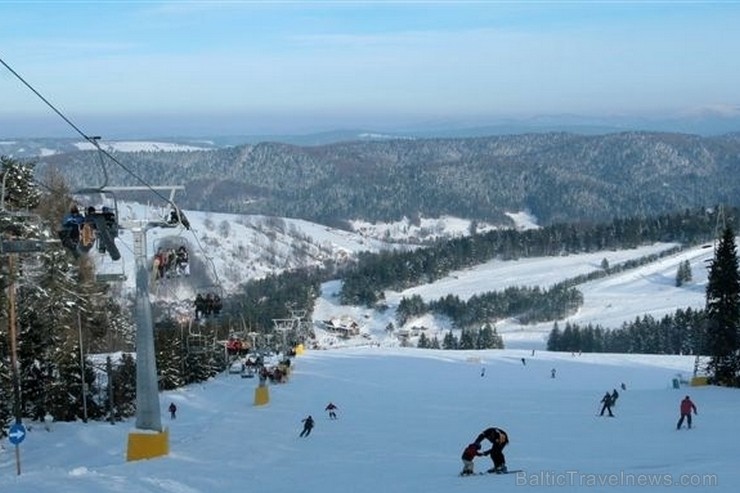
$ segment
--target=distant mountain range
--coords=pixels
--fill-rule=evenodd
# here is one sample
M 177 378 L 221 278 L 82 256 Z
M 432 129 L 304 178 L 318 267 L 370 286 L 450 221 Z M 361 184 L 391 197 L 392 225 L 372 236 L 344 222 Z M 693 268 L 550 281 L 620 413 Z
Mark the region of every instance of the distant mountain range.
M 264 141 L 235 145 L 238 139 L 173 139 L 169 141 L 121 141 L 103 144 L 115 160 L 103 155 L 110 185 L 140 185 L 139 178 L 150 184 L 185 185 L 185 192 L 179 195 L 180 206 L 191 209 L 294 217 L 337 226 L 348 221 L 389 222 L 409 217 L 412 222 L 446 215 L 509 226 L 508 212 L 529 211 L 541 225 L 565 221 L 600 221 L 620 217 L 655 214 L 721 203 L 737 205 L 740 194 L 740 133 L 709 137 L 676 133 L 628 132 L 589 135 L 558 132 L 459 138 L 426 138 L 369 133 L 344 135 L 345 141 L 318 145 L 318 140 L 332 138 L 327 134 L 308 145 Z M 55 167 L 75 186 L 98 186 L 104 182 L 99 152 L 84 149 L 79 140 L 39 140 L 0 141 L 0 153 L 20 158 L 34 153 L 40 177 L 47 167 Z M 5 152 L 15 146 L 16 152 Z

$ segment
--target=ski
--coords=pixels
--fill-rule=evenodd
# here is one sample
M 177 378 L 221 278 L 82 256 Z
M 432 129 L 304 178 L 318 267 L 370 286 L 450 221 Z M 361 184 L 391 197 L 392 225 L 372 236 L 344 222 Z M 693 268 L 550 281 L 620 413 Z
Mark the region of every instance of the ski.
M 505 472 L 481 472 L 469 474 L 464 474 L 460 473 L 459 476 L 463 477 L 468 476 L 473 476 L 496 475 L 505 475 L 510 474 L 521 473 L 525 471 L 521 469 L 513 469 Z

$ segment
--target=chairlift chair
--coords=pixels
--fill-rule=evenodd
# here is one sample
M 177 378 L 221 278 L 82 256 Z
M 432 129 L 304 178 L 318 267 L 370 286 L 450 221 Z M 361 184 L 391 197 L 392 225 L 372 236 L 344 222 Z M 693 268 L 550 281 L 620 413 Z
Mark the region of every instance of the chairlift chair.
M 111 262 L 105 254 L 99 253 L 100 257 L 96 264 L 96 271 L 95 275 L 96 281 L 103 283 L 113 283 L 125 281 L 127 277 L 126 274 L 125 262 L 123 257 L 118 261 Z
M 112 260 L 116 261 L 120 259 L 121 255 L 114 240 L 118 235 L 119 230 L 117 201 L 113 193 L 102 188 L 88 188 L 76 191 L 73 195 L 74 201 L 69 213 L 63 220 L 61 228 L 58 233 L 63 245 L 78 255 L 88 254 L 96 244 L 99 252 L 108 254 Z M 80 205 L 83 205 L 84 215 L 80 209 Z
M 223 288 L 217 285 L 198 286 L 195 291 L 196 293 L 196 299 L 195 303 L 196 307 L 196 312 L 203 313 L 205 317 L 212 316 L 218 317 L 223 306 Z M 198 308 L 198 302 L 199 298 L 203 304 L 203 309 Z M 208 304 L 211 299 L 217 302 L 209 308 Z
M 207 338 L 200 329 L 194 327 L 191 320 L 188 329 L 186 344 L 188 354 L 203 354 L 208 350 Z

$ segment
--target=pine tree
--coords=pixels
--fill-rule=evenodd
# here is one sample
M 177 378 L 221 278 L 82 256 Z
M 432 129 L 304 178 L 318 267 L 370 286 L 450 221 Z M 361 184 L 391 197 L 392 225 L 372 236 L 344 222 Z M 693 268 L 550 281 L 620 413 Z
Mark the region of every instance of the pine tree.
M 446 350 L 451 350 L 458 349 L 458 341 L 450 329 L 444 336 L 442 344 L 442 348 Z
M 439 340 L 436 335 L 431 338 L 429 345 L 429 348 L 432 349 L 437 349 L 437 350 L 441 349 L 441 345 Z
M 500 334 L 499 335 L 495 326 L 493 328 L 490 349 L 504 349 L 504 344 L 503 339 Z
M 558 351 L 562 350 L 561 343 L 561 335 L 559 327 L 557 322 L 555 322 L 553 328 L 550 333 L 548 338 L 547 345 L 547 351 Z
M 418 349 L 419 348 L 424 349 L 429 347 L 429 340 L 425 333 L 422 332 L 419 337 L 417 344 Z
M 692 280 L 692 275 L 690 263 L 687 259 L 684 261 L 679 263 L 679 264 L 676 276 L 676 286 L 680 287 L 684 284 Z
M 739 385 L 740 363 L 738 354 L 740 350 L 740 338 L 738 332 L 740 321 L 740 277 L 738 271 L 738 262 L 734 231 L 728 226 L 723 232 L 715 252 L 715 256 L 709 268 L 708 284 L 706 289 L 707 345 L 711 358 L 709 369 L 715 382 L 722 385 Z
M 461 334 L 459 342 L 458 349 L 465 350 L 476 349 L 477 333 L 471 330 L 463 330 Z
M 182 341 L 176 323 L 170 321 L 166 326 L 159 324 L 155 332 L 156 364 L 160 378 L 160 390 L 171 390 L 183 386 L 185 382 L 182 374 L 184 353 Z
M 113 385 L 113 403 L 114 415 L 116 419 L 121 419 L 135 415 L 136 409 L 136 364 L 132 355 L 128 353 L 123 353 L 119 362 L 113 369 L 112 375 Z

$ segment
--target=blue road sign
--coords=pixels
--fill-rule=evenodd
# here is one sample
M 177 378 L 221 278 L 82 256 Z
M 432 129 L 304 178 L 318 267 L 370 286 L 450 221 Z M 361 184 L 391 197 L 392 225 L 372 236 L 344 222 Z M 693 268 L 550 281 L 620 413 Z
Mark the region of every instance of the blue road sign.
M 12 425 L 9 429 L 8 434 L 9 439 L 12 444 L 17 445 L 21 443 L 25 439 L 26 433 L 26 429 L 24 425 L 16 423 Z

